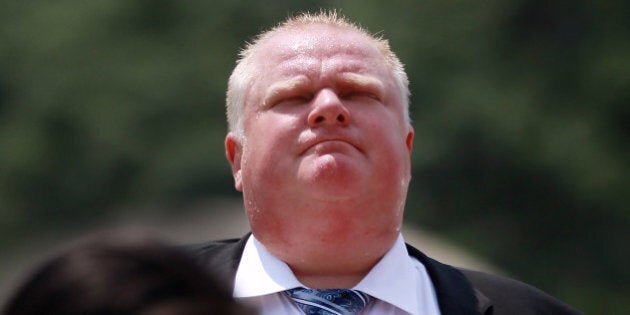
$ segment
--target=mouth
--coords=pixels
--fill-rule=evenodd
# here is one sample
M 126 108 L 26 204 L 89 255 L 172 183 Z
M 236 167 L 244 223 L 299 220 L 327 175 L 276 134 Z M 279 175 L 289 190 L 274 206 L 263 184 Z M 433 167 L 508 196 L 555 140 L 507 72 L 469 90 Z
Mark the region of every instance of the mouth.
M 321 139 L 311 142 L 302 150 L 301 154 L 306 154 L 310 152 L 320 155 L 327 154 L 335 153 L 339 153 L 362 152 L 362 150 L 354 143 L 345 139 L 335 138 L 328 139 Z

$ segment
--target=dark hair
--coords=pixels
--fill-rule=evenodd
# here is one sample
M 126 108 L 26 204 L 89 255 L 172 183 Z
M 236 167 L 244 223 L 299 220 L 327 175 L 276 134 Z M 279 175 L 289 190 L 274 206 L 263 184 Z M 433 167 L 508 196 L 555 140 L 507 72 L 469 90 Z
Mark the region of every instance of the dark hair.
M 107 237 L 98 239 L 92 239 L 72 247 L 48 260 L 34 272 L 8 302 L 2 315 L 61 314 L 76 315 L 182 315 L 205 314 L 255 314 L 250 310 L 237 303 L 233 298 L 230 291 L 212 275 L 207 272 L 182 250 L 152 238 Z

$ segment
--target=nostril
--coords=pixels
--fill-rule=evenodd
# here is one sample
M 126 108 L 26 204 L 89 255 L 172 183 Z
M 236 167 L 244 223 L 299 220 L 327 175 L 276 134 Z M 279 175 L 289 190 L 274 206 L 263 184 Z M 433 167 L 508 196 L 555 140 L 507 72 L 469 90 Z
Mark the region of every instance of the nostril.
M 315 119 L 315 123 L 320 123 L 324 121 L 324 117 L 323 116 L 319 116 Z
M 344 123 L 346 119 L 344 115 L 343 114 L 339 114 L 337 117 L 337 121 L 341 123 Z

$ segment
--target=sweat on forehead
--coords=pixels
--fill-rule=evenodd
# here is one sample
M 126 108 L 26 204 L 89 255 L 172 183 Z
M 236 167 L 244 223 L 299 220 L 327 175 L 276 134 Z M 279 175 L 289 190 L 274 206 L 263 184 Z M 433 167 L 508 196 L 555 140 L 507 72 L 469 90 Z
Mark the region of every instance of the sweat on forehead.
M 334 27 L 340 29 L 345 29 L 355 31 L 368 37 L 372 37 L 368 32 L 355 24 L 348 21 L 345 17 L 337 15 L 336 11 L 331 11 L 327 12 L 323 11 L 318 14 L 305 13 L 289 18 L 275 27 L 258 35 L 253 42 L 248 44 L 241 52 L 241 58 L 245 58 L 262 43 L 266 41 L 277 34 L 292 31 L 302 32 L 306 28 L 316 25 Z
M 355 53 L 356 46 L 372 46 L 377 53 L 385 59 L 387 55 L 388 46 L 385 41 L 371 37 L 370 35 L 356 29 L 319 23 L 303 25 L 289 28 L 283 28 L 271 31 L 267 35 L 260 38 L 253 44 L 244 50 L 242 54 L 243 59 L 254 58 L 259 54 L 261 50 L 265 50 L 277 48 L 281 51 L 285 48 L 289 51 L 308 53 L 319 47 L 326 47 L 335 48 L 337 52 L 345 50 Z
M 386 60 L 371 40 L 359 33 L 353 31 L 341 30 L 323 25 L 315 25 L 307 29 L 298 32 L 292 30 L 280 33 L 259 44 L 258 48 L 250 57 L 256 66 L 258 73 L 283 72 L 298 68 L 303 69 L 313 69 L 325 71 L 329 68 L 333 68 L 337 71 L 362 71 L 363 61 L 372 60 L 370 64 L 381 64 L 384 71 L 389 71 Z M 352 56 L 353 59 L 346 59 L 345 56 Z

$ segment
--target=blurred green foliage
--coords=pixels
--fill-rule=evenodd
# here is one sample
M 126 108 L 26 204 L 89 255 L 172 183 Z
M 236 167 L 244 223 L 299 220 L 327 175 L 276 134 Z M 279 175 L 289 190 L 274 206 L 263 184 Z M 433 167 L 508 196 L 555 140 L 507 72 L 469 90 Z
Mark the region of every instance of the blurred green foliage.
M 236 195 L 223 151 L 225 128 L 224 91 L 239 48 L 256 33 L 299 11 L 334 7 L 372 31 L 385 35 L 408 68 L 412 92 L 412 115 L 417 134 L 413 156 L 414 175 L 407 208 L 407 222 L 438 232 L 486 256 L 512 274 L 555 295 L 587 313 L 621 313 L 629 308 L 628 230 L 630 226 L 629 162 L 630 110 L 630 2 L 617 1 L 554 1 L 528 0 L 380 2 L 374 1 L 142 1 L 2 1 L 0 10 L 0 250 L 12 247 L 17 239 L 26 239 L 42 231 L 96 221 L 123 209 L 156 205 L 175 205 L 214 195 Z

